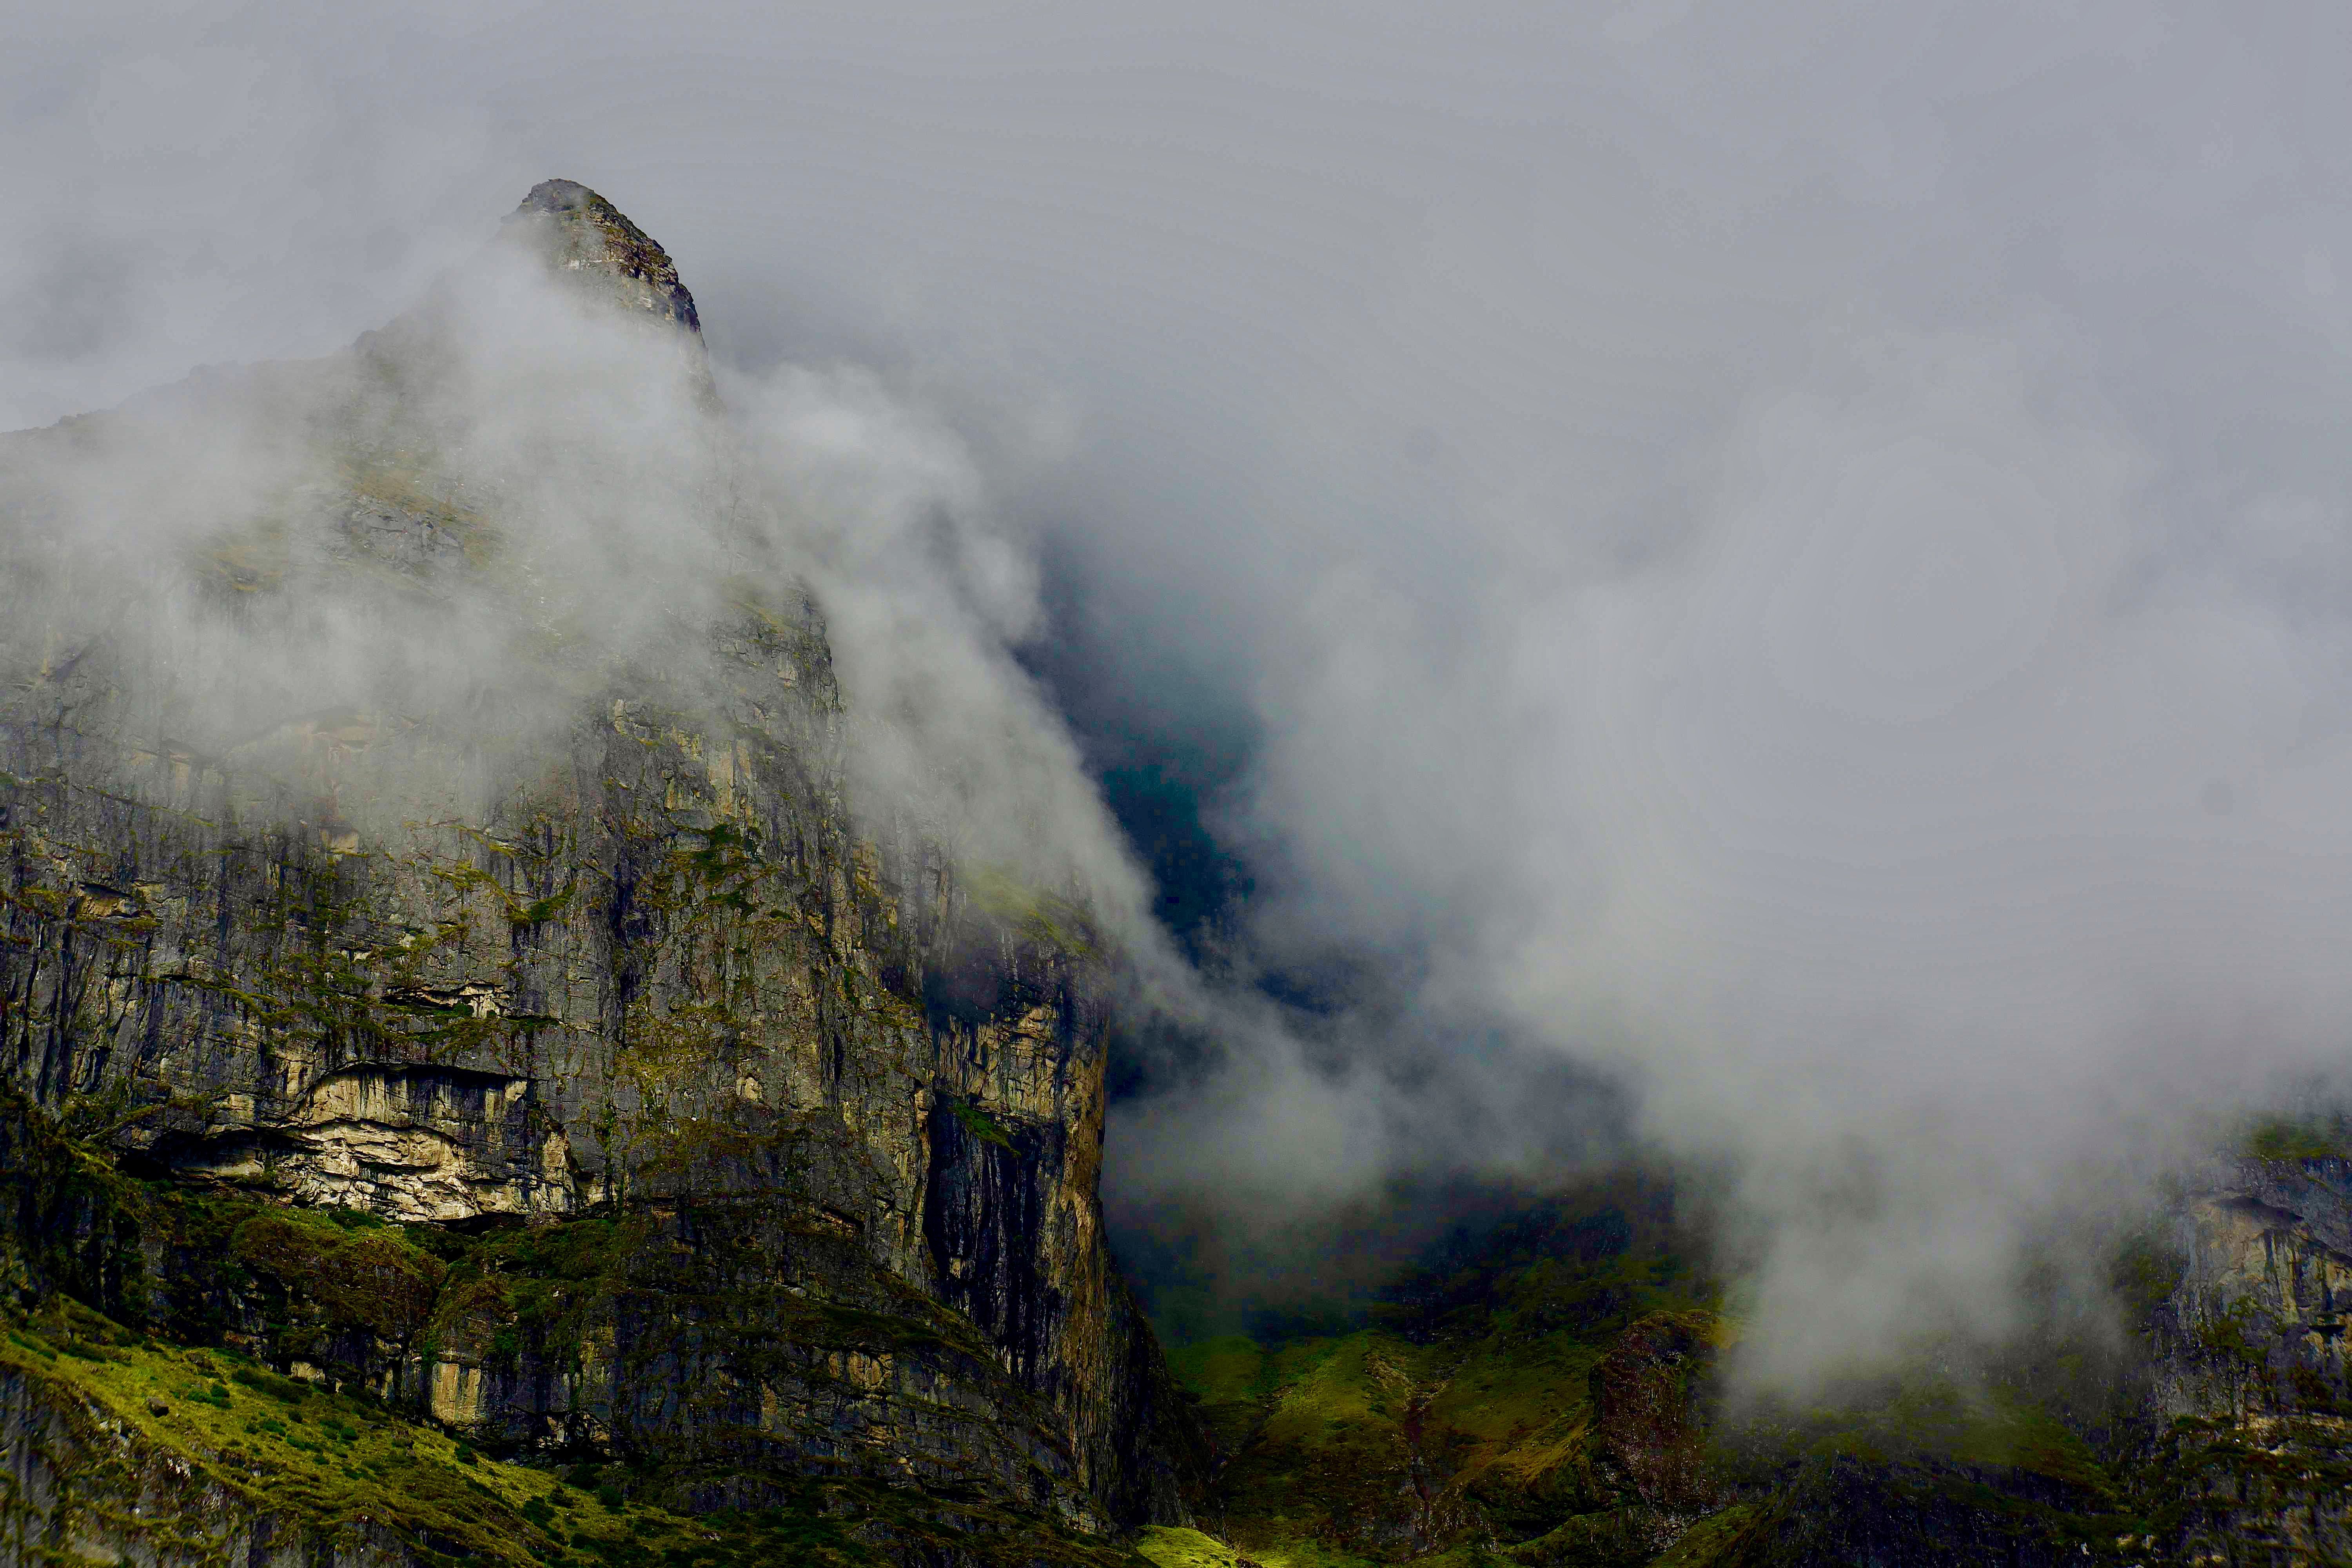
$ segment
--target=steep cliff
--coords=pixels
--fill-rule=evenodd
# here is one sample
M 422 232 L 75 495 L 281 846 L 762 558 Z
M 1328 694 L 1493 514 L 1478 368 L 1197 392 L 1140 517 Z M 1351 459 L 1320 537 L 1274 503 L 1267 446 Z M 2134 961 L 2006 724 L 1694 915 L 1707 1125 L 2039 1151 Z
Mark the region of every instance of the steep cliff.
M 960 867 L 912 825 L 848 801 L 842 703 L 818 607 L 759 555 L 687 290 L 661 248 L 591 191 L 556 181 L 534 189 L 479 270 L 341 356 L 205 380 L 160 398 L 0 441 L 0 547 L 9 561 L 0 643 L 0 1024 L 15 1304 L 28 1328 L 7 1395 L 17 1533 L 128 1547 L 27 1480 L 31 1435 L 109 1430 L 191 1497 L 234 1494 L 265 1536 L 353 1531 L 348 1561 L 399 1561 L 405 1538 L 319 1513 L 278 1518 L 235 1460 L 163 1420 L 131 1434 L 90 1389 L 63 1395 L 51 1339 L 68 1299 L 137 1355 L 213 1346 L 398 1420 L 424 1416 L 483 1455 L 610 1467 L 630 1507 L 759 1510 L 895 1485 L 1097 1533 L 1182 1516 L 1199 1444 L 1106 1249 L 1096 1194 L 1103 1130 L 1104 1026 L 1087 944 L 1035 912 L 1054 900 L 999 877 L 978 901 Z M 644 605 L 564 600 L 562 573 L 612 541 L 585 531 L 546 550 L 532 531 L 656 503 L 708 521 L 738 573 L 691 589 L 646 577 Z M 493 392 L 518 374 L 551 405 L 615 364 L 655 384 L 646 454 L 604 421 L 509 429 Z M 245 458 L 233 483 L 171 464 L 232 448 Z M 574 331 L 603 347 L 538 367 L 532 347 Z M 523 327 L 482 349 L 484 310 Z M 106 476 L 163 472 L 126 500 Z M 169 532 L 135 525 L 181 507 Z
M 2342 1129 L 2277 1124 L 2259 1130 L 2239 1157 L 2217 1163 L 2187 1186 L 2170 1224 L 2149 1239 L 2137 1263 L 2153 1307 L 2147 1323 L 2154 1355 L 2149 1395 L 2161 1435 L 2156 1460 L 2163 1483 L 2166 1525 L 2183 1555 L 2278 1564 L 2340 1561 L 2352 1556 L 2352 1347 L 2347 1344 L 2347 1311 L 2352 1310 L 2352 1152 Z

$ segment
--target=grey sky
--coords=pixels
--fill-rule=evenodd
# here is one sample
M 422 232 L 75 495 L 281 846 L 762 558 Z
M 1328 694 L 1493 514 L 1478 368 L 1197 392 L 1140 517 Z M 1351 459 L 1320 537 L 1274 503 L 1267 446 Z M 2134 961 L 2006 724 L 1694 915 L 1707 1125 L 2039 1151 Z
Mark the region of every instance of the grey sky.
M 2340 958 L 2352 933 L 2352 476 L 2347 476 L 2352 20 L 2325 5 L 1992 5 L 532 6 L 492 3 L 347 9 L 205 5 L 13 19 L 1 71 L 0 424 L 37 424 L 214 362 L 322 353 L 393 313 L 546 174 L 593 184 L 670 247 L 735 369 L 857 358 L 960 432 L 1007 538 L 1083 563 L 1111 680 L 1204 679 L 1265 737 L 1223 826 L 1266 870 L 1252 951 L 1270 963 L 1336 942 L 1412 957 L 1410 998 L 1339 1031 L 1363 1062 L 1478 1030 L 1622 1071 L 1644 1088 L 1654 1135 L 1743 1165 L 1769 1247 L 1759 1288 L 1793 1366 L 1887 1331 L 1923 1296 L 1997 1322 L 2003 1257 L 2087 1158 L 2338 1054 L 2352 1015 Z M 1212 1094 L 1141 1113 L 1118 1182 L 1339 1191 L 1441 1138 L 1511 1163 L 1549 1117 L 1465 1047 L 1455 1085 L 1399 1100 L 1372 1071 L 1332 1080 L 1272 1044 Z M 1868 1220 L 1819 1199 L 1827 1169 L 1875 1183 Z

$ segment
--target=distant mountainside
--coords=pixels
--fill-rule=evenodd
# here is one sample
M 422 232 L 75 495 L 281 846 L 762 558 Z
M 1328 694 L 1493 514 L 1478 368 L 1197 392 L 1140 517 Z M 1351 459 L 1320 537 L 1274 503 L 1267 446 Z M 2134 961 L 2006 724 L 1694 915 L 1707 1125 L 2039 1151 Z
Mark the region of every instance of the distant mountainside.
M 956 864 L 918 830 L 861 830 L 845 804 L 839 693 L 824 623 L 787 573 L 762 566 L 754 500 L 732 487 L 693 300 L 661 247 L 592 191 L 558 180 L 536 187 L 474 271 L 344 354 L 198 381 L 0 444 L 0 1255 L 11 1291 L 0 1355 L 0 1560 L 328 1564 L 594 1561 L 1083 1563 L 1128 1561 L 1111 1535 L 1186 1517 L 1201 1439 L 1105 1247 L 1097 1201 L 1106 1026 L 1085 952 L 1000 874 L 978 902 Z M 735 572 L 702 584 L 696 540 Z
M 2055 1302 L 2021 1341 L 1989 1357 L 1965 1347 L 1798 1404 L 1727 1405 L 1717 1368 L 1741 1331 L 1701 1261 L 1710 1250 L 1668 1180 L 1631 1172 L 1542 1203 L 1396 1279 L 1361 1328 L 1274 1341 L 1228 1335 L 1171 1352 L 1216 1436 L 1219 1469 L 1198 1529 L 1160 1529 L 1144 1544 L 1162 1568 L 1355 1568 L 1409 1561 L 1436 1568 L 1827 1568 L 1830 1564 L 2329 1563 L 2352 1557 L 2352 1403 L 2343 1315 L 2352 1278 L 2352 1147 L 2344 1126 L 2277 1124 L 2254 1131 L 2242 1152 L 2184 1181 L 2177 1200 L 2112 1259 L 2122 1322 Z

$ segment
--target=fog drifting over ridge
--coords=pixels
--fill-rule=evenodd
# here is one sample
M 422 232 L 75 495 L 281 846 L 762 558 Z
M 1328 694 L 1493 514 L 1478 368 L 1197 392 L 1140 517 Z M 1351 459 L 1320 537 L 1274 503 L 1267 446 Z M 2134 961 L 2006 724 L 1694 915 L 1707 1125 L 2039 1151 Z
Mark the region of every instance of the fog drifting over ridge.
M 1760 1237 L 1759 1360 L 1797 1369 L 1895 1335 L 1929 1301 L 1997 1331 L 2014 1243 L 2208 1118 L 2341 1058 L 2352 1008 L 2339 958 L 2352 934 L 2352 490 L 2345 458 L 2351 117 L 2331 79 L 2352 26 L 2321 7 L 1637 5 L 1563 12 L 1303 6 L 682 8 L 653 37 L 638 12 L 488 5 L 326 21 L 293 7 L 216 5 L 26 23 L 0 96 L 9 137 L 0 425 L 38 424 L 216 362 L 323 353 L 394 314 L 545 174 L 594 185 L 668 247 L 698 297 L 730 399 L 783 398 L 767 427 L 878 391 L 866 431 L 913 419 L 907 471 L 1002 531 L 989 637 L 1067 640 L 1120 722 L 1173 738 L 1221 725 L 1255 737 L 1212 819 L 1257 879 L 1234 970 L 1313 968 L 1336 952 L 1378 980 L 1299 1043 L 1236 1025 L 1227 1076 L 1127 1108 L 1106 1178 L 1125 1205 L 1182 1191 L 1310 1205 L 1430 1164 L 1537 1173 L 1580 1110 L 1529 1090 L 1561 1058 L 1631 1083 L 1647 1138 L 1734 1168 Z M 876 615 L 920 614 L 930 566 L 867 559 Z M 1019 582 L 1041 563 L 1073 588 L 1053 626 L 1032 617 Z

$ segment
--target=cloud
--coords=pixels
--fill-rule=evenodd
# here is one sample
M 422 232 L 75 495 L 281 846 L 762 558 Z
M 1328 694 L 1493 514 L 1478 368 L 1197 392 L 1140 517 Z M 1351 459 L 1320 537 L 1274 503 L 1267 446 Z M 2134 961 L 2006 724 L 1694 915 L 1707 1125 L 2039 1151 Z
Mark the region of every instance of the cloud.
M 735 377 L 717 400 L 700 338 L 548 264 L 519 219 L 393 322 L 331 357 L 195 376 L 115 409 L 16 437 L 0 456 L 0 503 L 10 514 L 0 656 L 16 675 L 18 741 L 61 714 L 71 734 L 109 731 L 129 745 L 131 793 L 180 787 L 141 762 L 159 747 L 219 771 L 253 820 L 298 819 L 373 843 L 447 816 L 478 817 L 536 781 L 581 725 L 642 701 L 725 713 L 734 703 L 726 652 L 749 618 L 787 627 L 812 615 L 832 649 L 830 667 L 801 674 L 846 692 L 845 743 L 811 731 L 821 777 L 843 752 L 866 831 L 896 839 L 909 826 L 970 869 L 1092 905 L 1105 935 L 1144 956 L 1160 952 L 1138 879 L 1066 736 L 1008 650 L 1038 616 L 1032 563 L 992 529 L 974 463 L 957 435 L 864 372 L 790 368 Z
M 1406 6 L 687 6 L 656 34 L 620 7 L 463 7 L 394 23 L 231 5 L 47 26 L 0 89 L 11 138 L 4 412 L 26 424 L 120 398 L 199 363 L 320 352 L 392 314 L 530 180 L 561 173 L 596 185 L 671 248 L 698 291 L 726 384 L 832 597 L 843 670 L 871 695 L 873 780 L 946 815 L 965 791 L 1032 807 L 971 816 L 986 852 L 1060 857 L 1130 910 L 1143 896 L 1078 773 L 1083 749 L 1252 736 L 1209 820 L 1256 880 L 1211 986 L 1155 957 L 1160 1003 L 1224 1045 L 1225 1076 L 1123 1110 L 1107 1179 L 1131 1208 L 1184 1191 L 1345 1194 L 1406 1169 L 1540 1166 L 1591 1143 L 1593 1074 L 1629 1086 L 1647 1137 L 1738 1170 L 1773 1365 L 1892 1342 L 1924 1296 L 1997 1327 L 2013 1251 L 2098 1172 L 2127 1206 L 2129 1168 L 2338 1051 L 2352 597 L 2344 184 L 2352 127 L 2330 72 L 2348 25 L 2323 8 L 1791 5 L 1433 11 Z M 1121 716 L 1072 741 L 1012 661 L 1044 637 L 1072 711 Z M 1268 977 L 1315 1011 L 1264 1006 L 1249 983 Z

